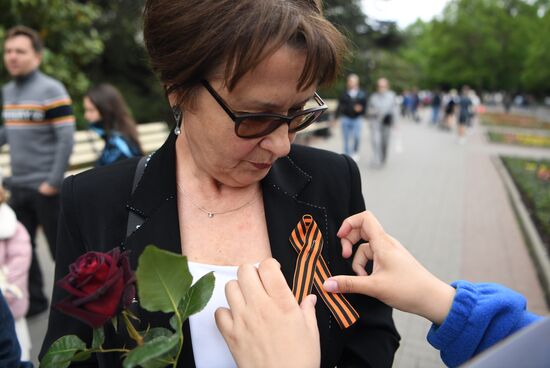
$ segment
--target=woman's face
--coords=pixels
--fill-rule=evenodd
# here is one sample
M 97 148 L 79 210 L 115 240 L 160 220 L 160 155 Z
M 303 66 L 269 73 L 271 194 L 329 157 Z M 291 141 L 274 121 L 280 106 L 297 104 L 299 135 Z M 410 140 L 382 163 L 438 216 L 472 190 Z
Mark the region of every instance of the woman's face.
M 182 128 L 189 150 L 198 170 L 203 171 L 218 182 L 233 187 L 243 187 L 256 183 L 266 176 L 275 160 L 288 154 L 290 150 L 290 145 L 296 133 L 289 134 L 287 124 L 283 124 L 267 136 L 251 139 L 240 138 L 235 133 L 235 124 L 213 97 L 204 87 L 199 87 L 194 108 L 184 111 L 184 123 Z M 297 82 L 302 72 L 305 60 L 305 54 L 298 50 L 285 46 L 266 59 L 253 70 L 244 75 L 230 93 L 219 78 L 208 80 L 213 88 L 222 98 L 233 112 L 269 113 L 288 114 L 300 109 L 314 94 L 316 86 L 312 86 L 304 91 L 297 91 Z
M 88 97 L 84 97 L 83 101 L 84 109 L 84 116 L 87 122 L 89 123 L 93 123 L 97 122 L 101 120 L 101 115 L 96 107 Z

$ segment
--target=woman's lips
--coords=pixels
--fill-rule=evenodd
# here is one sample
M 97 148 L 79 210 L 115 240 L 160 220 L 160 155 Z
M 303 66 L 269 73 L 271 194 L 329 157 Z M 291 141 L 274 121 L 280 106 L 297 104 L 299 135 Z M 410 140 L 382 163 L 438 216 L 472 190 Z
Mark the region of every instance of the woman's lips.
M 271 163 L 257 163 L 251 162 L 252 165 L 256 168 L 260 170 L 270 169 L 269 168 L 271 167 Z

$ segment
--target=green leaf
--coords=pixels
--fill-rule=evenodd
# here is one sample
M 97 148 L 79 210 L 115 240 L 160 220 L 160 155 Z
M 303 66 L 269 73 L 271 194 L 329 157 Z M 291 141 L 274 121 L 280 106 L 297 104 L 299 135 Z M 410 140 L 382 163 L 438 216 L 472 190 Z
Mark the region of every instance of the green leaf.
M 161 336 L 170 337 L 175 333 L 166 328 L 160 327 L 156 327 L 150 329 L 146 331 L 141 332 L 144 338 L 144 341 L 147 342 L 152 340 L 157 337 Z
M 173 334 L 171 337 L 159 336 L 136 348 L 129 352 L 123 363 L 123 368 L 132 368 L 137 366 L 146 364 L 164 356 L 168 352 L 178 345 L 178 340 L 179 338 L 177 334 Z
M 192 277 L 189 271 L 186 257 L 160 249 L 152 245 L 148 245 L 139 258 L 137 271 L 136 272 L 139 299 L 141 307 L 151 312 L 155 312 L 160 311 L 166 313 L 175 312 L 179 302 L 188 291 L 192 281 Z
M 47 368 L 64 368 L 68 367 L 76 353 L 86 349 L 86 345 L 77 335 L 66 335 L 55 341 L 50 347 L 40 363 L 40 367 Z
M 141 364 L 140 367 L 145 368 L 165 368 L 172 365 L 173 361 L 174 358 L 170 359 L 158 358 L 159 359 L 152 360 Z
M 180 328 L 182 327 L 178 325 L 176 314 L 175 314 L 170 318 L 169 322 L 170 326 L 174 329 L 173 330 L 177 332 L 179 327 Z M 179 308 L 181 309 L 181 303 Z M 182 302 L 183 304 L 183 299 Z
M 92 352 L 88 350 L 77 352 L 71 360 L 72 362 L 76 362 L 85 361 L 89 359 L 91 357 L 92 353 Z
M 154 360 L 141 364 L 141 368 L 164 368 L 168 365 L 174 360 L 179 346 L 177 345 L 162 356 Z M 170 337 L 175 334 L 168 329 L 160 327 L 155 327 L 157 328 L 152 328 L 147 331 L 142 333 L 144 336 L 144 341 L 148 342 L 149 341 L 160 336 Z
M 189 290 L 181 302 L 179 310 L 183 321 L 187 319 L 190 316 L 201 311 L 205 307 L 212 296 L 215 284 L 215 278 L 213 272 L 210 272 L 199 279 Z
M 94 329 L 93 332 L 92 349 L 97 349 L 101 348 L 103 344 L 105 339 L 105 335 L 103 327 L 101 327 Z

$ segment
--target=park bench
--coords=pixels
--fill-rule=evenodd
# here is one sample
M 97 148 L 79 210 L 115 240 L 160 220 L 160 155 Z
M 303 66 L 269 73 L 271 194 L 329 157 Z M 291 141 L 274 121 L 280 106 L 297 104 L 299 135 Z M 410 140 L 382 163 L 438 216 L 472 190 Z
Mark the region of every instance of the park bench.
M 73 152 L 72 152 L 69 163 L 69 168 L 66 175 L 72 175 L 88 169 L 93 166 L 103 148 L 104 142 L 97 134 L 91 131 L 84 130 L 75 132 Z M 138 133 L 143 150 L 147 153 L 149 153 L 159 148 L 167 137 L 169 129 L 166 123 L 162 122 L 155 122 L 151 123 L 143 124 L 138 125 Z M 4 177 L 11 175 L 9 160 L 9 146 L 5 145 L 0 152 L 0 171 Z
M 88 169 L 93 166 L 103 148 L 104 142 L 98 135 L 91 131 L 85 130 L 75 132 L 73 152 L 72 152 L 69 163 L 69 168 L 66 175 L 72 175 Z M 163 122 L 154 122 L 137 125 L 138 133 L 143 150 L 147 153 L 152 152 L 160 147 L 168 135 L 169 129 L 168 125 Z M 326 136 L 331 127 L 332 116 L 337 104 L 337 100 L 327 100 L 326 102 L 329 108 L 320 121 L 314 123 L 298 134 L 296 142 L 302 144 L 307 144 L 314 136 Z M 11 174 L 9 154 L 9 146 L 5 145 L 0 151 L 0 172 L 3 177 L 10 176 Z

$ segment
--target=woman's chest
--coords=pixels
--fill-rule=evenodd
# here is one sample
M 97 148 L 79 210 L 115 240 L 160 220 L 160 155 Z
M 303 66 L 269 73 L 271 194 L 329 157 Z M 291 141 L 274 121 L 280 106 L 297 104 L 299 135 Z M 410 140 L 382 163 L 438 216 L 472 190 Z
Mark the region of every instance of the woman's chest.
M 179 214 L 181 245 L 182 252 L 191 261 L 216 265 L 239 265 L 245 263 L 256 263 L 271 256 L 269 239 L 265 217 L 262 204 L 259 203 L 236 213 L 228 213 L 210 217 L 206 214 L 191 208 L 180 208 Z

